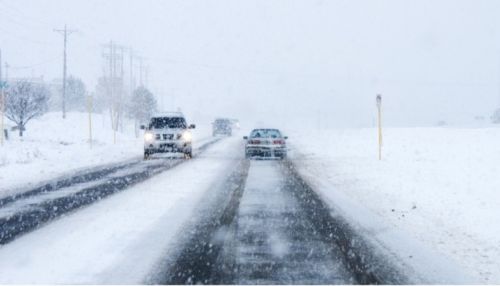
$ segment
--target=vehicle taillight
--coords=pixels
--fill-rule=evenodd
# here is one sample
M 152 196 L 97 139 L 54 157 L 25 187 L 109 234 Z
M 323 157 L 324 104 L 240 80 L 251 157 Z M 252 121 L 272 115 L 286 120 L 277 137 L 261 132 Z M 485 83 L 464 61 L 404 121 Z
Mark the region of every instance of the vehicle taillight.
M 285 144 L 285 141 L 283 140 L 275 140 L 274 139 L 273 144 L 281 144 L 279 145 Z

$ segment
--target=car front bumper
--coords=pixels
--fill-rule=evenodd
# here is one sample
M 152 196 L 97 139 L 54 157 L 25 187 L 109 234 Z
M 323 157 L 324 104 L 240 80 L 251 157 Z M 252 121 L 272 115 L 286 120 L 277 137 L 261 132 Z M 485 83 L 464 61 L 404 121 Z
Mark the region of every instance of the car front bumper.
M 186 153 L 191 152 L 192 148 L 192 146 L 191 142 L 179 141 L 172 141 L 168 142 L 145 142 L 144 147 L 144 151 L 150 154 L 157 153 Z
M 285 157 L 287 153 L 287 148 L 285 147 L 263 146 L 246 146 L 245 149 L 245 154 L 250 157 Z

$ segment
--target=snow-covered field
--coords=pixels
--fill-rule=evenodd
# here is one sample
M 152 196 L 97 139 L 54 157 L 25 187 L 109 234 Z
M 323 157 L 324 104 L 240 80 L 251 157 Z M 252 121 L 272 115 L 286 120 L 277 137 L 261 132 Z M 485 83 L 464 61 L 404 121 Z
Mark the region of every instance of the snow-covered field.
M 443 264 L 455 264 L 477 283 L 500 283 L 500 163 L 500 128 L 463 129 L 455 128 L 389 128 L 384 131 L 383 161 L 378 161 L 377 134 L 375 129 L 324 130 L 320 132 L 290 132 L 290 142 L 294 149 L 292 156 L 303 174 L 313 182 L 323 197 L 366 229 L 376 230 L 372 237 L 390 248 L 397 250 L 406 262 L 423 271 L 435 271 L 438 260 L 448 261 Z M 396 240 L 392 232 L 417 242 L 413 244 Z M 435 261 L 418 261 L 419 257 L 423 259 L 430 259 Z M 353 209 L 348 202 L 355 203 Z
M 89 143 L 88 113 L 69 112 L 66 119 L 62 121 L 60 112 L 47 113 L 47 114 L 28 123 L 26 131 L 22 139 L 14 132 L 10 133 L 10 140 L 6 141 L 4 147 L 0 146 L 0 197 L 7 195 L 44 180 L 49 180 L 66 173 L 73 173 L 79 170 L 93 167 L 142 157 L 143 146 L 142 131 L 138 132 L 140 136 L 136 138 L 132 121 L 127 121 L 117 134 L 116 145 L 113 141 L 113 135 L 108 115 L 92 114 L 92 149 Z M 210 129 L 200 125 L 193 132 L 194 142 L 209 136 Z

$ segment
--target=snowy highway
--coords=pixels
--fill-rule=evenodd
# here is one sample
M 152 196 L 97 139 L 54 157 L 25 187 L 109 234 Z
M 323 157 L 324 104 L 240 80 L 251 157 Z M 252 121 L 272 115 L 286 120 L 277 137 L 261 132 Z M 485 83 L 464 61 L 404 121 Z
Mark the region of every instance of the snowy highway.
M 274 160 L 248 160 L 243 158 L 241 139 L 235 137 L 209 141 L 199 149 L 192 160 L 162 158 L 123 165 L 72 184 L 57 184 L 50 190 L 34 190 L 3 201 L 1 209 L 0 283 L 211 283 L 215 284 L 332 283 L 373 283 L 403 281 L 398 273 L 389 271 L 374 273 L 381 268 L 367 266 L 360 262 L 360 254 L 353 251 L 346 242 L 348 230 L 331 217 L 327 207 L 297 176 L 290 162 Z
M 225 284 L 341 284 L 356 283 L 355 277 L 344 263 L 341 250 L 334 244 L 328 243 L 316 229 L 303 207 L 313 207 L 301 204 L 292 184 L 284 170 L 285 166 L 278 161 L 260 161 L 252 161 L 244 167 L 249 168 L 246 180 L 241 180 L 245 185 L 238 196 L 239 200 L 233 200 L 235 211 L 231 212 L 232 218 L 226 218 L 218 228 L 212 230 L 214 235 L 210 237 L 196 235 L 193 241 L 181 255 L 178 261 L 170 271 L 169 275 L 163 283 L 172 284 L 196 283 Z M 210 245 L 206 248 L 207 237 Z M 247 174 L 246 170 L 240 173 Z

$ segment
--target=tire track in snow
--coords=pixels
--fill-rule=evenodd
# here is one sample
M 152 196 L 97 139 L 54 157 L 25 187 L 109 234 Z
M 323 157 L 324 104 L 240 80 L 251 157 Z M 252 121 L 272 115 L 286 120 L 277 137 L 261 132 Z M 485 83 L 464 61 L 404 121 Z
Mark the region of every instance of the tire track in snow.
M 247 176 L 254 166 L 240 165 L 230 177 L 225 185 L 228 190 L 219 192 L 220 199 L 215 200 L 213 206 L 205 206 L 205 211 L 212 210 L 208 213 L 203 212 L 202 218 L 186 229 L 186 241 L 181 250 L 163 266 L 165 273 L 156 276 L 146 283 L 157 284 L 289 284 L 295 283 L 310 284 L 354 283 L 359 284 L 405 284 L 406 277 L 392 268 L 390 263 L 377 255 L 342 217 L 332 215 L 332 211 L 300 176 L 295 170 L 291 162 L 251 162 L 255 164 L 267 163 L 277 165 L 269 178 L 262 184 L 247 182 Z M 221 194 L 229 195 L 230 199 L 225 199 Z M 269 210 L 277 206 L 277 210 Z

